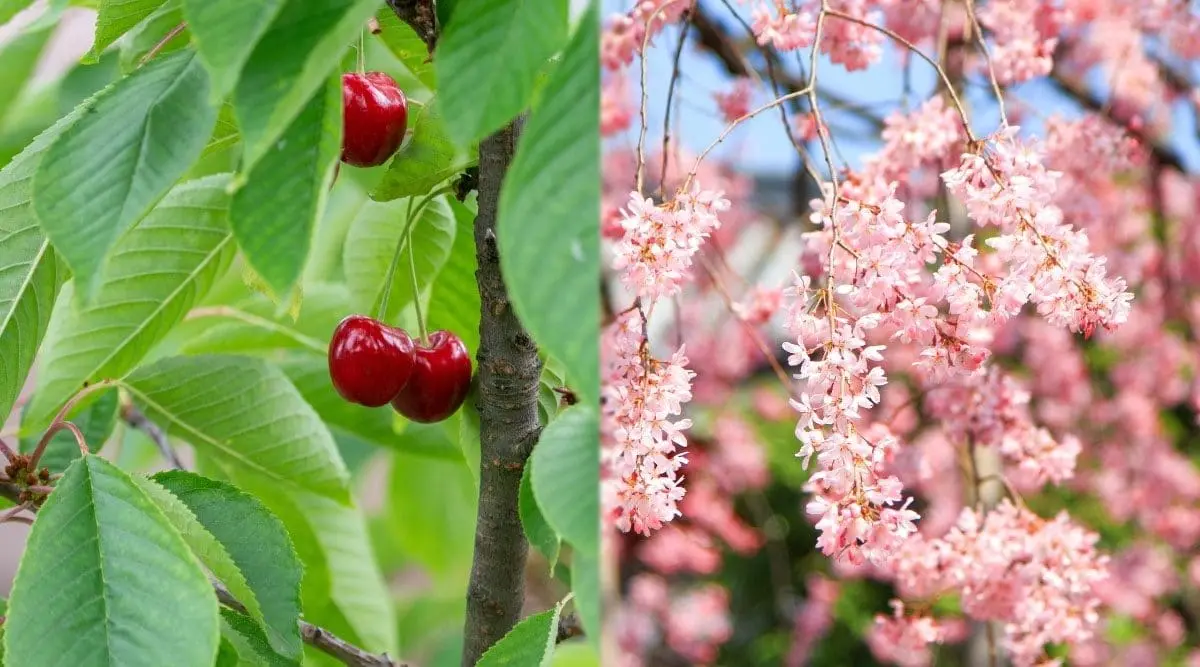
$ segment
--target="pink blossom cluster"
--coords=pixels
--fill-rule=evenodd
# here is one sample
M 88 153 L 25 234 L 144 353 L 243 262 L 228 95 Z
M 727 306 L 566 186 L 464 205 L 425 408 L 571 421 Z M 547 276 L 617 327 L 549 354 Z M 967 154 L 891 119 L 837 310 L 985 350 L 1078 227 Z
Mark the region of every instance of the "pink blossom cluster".
M 1045 168 L 1038 146 L 1016 139 L 1017 127 L 1002 130 L 983 153 L 965 153 L 959 166 L 942 174 L 948 190 L 961 199 L 973 221 L 980 226 L 996 225 L 1002 232 L 986 241 L 1009 272 L 999 280 L 992 294 L 992 313 L 1008 317 L 1015 315 L 1023 304 L 1030 301 L 1051 324 L 1089 335 L 1098 327 L 1112 328 L 1127 320 L 1133 294 L 1125 291 L 1125 280 L 1107 276 L 1106 259 L 1089 253 L 1087 234 L 1066 224 L 1061 209 L 1054 203 L 1059 173 Z
M 1047 429 L 1038 427 L 1032 421 L 1027 410 L 1031 395 L 1010 376 L 992 366 L 986 373 L 957 377 L 938 386 L 927 394 L 925 405 L 929 415 L 940 420 L 951 440 L 995 448 L 1014 465 L 1019 476 L 1027 478 L 1034 487 L 1050 482 L 1058 484 L 1072 478 L 1082 445 L 1072 434 L 1056 440 Z
M 1073 523 L 1065 512 L 1048 521 L 1006 500 L 987 513 L 965 508 L 955 526 L 944 537 L 932 539 L 917 535 L 904 544 L 900 556 L 892 561 L 897 587 L 906 598 L 924 598 L 952 590 L 960 593 L 963 613 L 977 620 L 1002 622 L 1004 631 L 1003 645 L 1017 667 L 1035 666 L 1043 657 L 1046 643 L 1085 643 L 1091 639 L 1100 619 L 1100 587 L 1108 577 L 1108 557 L 1095 551 L 1097 535 Z
M 644 44 L 655 36 L 666 24 L 678 21 L 690 4 L 690 0 L 638 0 L 633 8 L 628 12 L 611 16 L 606 22 L 601 38 L 601 63 L 604 68 L 615 71 L 627 66 L 633 62 L 635 56 L 641 53 Z
M 882 132 L 883 148 L 867 158 L 863 171 L 889 182 L 907 180 L 917 172 L 930 169 L 940 172 L 951 165 L 950 161 L 961 154 L 966 140 L 961 119 L 956 110 L 948 105 L 943 96 L 933 96 L 911 112 L 895 111 L 886 118 Z M 936 194 L 936 179 L 927 179 L 927 183 L 933 186 L 925 191 L 911 194 L 924 196 Z
M 893 610 L 891 615 L 877 614 L 873 625 L 866 637 L 868 645 L 877 659 L 903 667 L 925 667 L 932 663 L 932 653 L 930 645 L 961 639 L 963 634 L 961 624 L 941 621 L 927 614 L 906 614 L 903 602 L 893 599 L 890 604 Z
M 908 509 L 911 499 L 902 499 L 902 485 L 896 477 L 882 473 L 897 444 L 888 432 L 866 433 L 857 426 L 863 412 L 880 402 L 879 387 L 888 382 L 881 365 L 883 346 L 866 344 L 867 332 L 880 324 L 877 315 L 866 315 L 853 320 L 838 310 L 827 291 L 811 289 L 809 277 L 799 277 L 787 295 L 794 298 L 788 329 L 796 341 L 783 343 L 790 366 L 798 366 L 799 391 L 790 404 L 800 413 L 795 432 L 802 445 L 798 454 L 806 467 L 815 454 L 820 468 L 809 478 L 808 489 L 814 493 L 806 512 L 818 518 L 818 546 L 826 555 L 854 563 L 866 561 L 882 564 L 889 558 L 894 548 L 915 530 L 916 513 Z
M 738 78 L 727 92 L 714 92 L 713 96 L 723 120 L 727 123 L 732 123 L 751 112 L 751 104 L 753 93 L 753 86 L 748 78 Z
M 729 209 L 730 203 L 721 193 L 702 189 L 697 182 L 690 190 L 679 192 L 673 200 L 664 205 L 658 205 L 636 192 L 631 193 L 628 208 L 624 211 L 621 223 L 625 236 L 614 245 L 613 268 L 619 272 L 623 283 L 633 294 L 651 304 L 660 298 L 678 294 L 686 280 L 690 279 L 692 259 L 711 232 L 720 226 L 719 213 Z
M 805 0 L 794 7 L 784 0 L 758 0 L 752 10 L 752 30 L 758 43 L 765 46 L 769 45 L 781 51 L 791 51 L 810 47 L 815 40 L 821 3 Z M 843 65 L 849 71 L 865 69 L 879 60 L 882 55 L 883 34 L 873 28 L 828 15 L 824 22 L 821 50 L 832 62 Z M 873 3 L 866 0 L 826 0 L 829 8 L 857 18 L 878 24 L 881 17 Z
M 677 505 L 685 494 L 678 471 L 687 462 L 687 454 L 677 450 L 688 445 L 683 432 L 691 426 L 691 419 L 679 418 L 683 404 L 691 400 L 691 382 L 694 374 L 686 368 L 688 361 L 683 349 L 677 350 L 668 361 L 661 361 L 650 356 L 644 333 L 643 315 L 639 309 L 632 309 L 618 317 L 605 333 L 602 345 L 604 360 L 602 427 L 604 475 L 603 494 L 605 514 L 619 530 L 648 534 L 680 514 Z
M 1001 84 L 1008 85 L 1020 83 L 1049 74 L 1052 68 L 1054 50 L 1057 43 L 1057 26 L 1052 23 L 1053 9 L 1046 0 L 1007 0 L 1003 2 L 984 2 L 978 11 L 979 22 L 990 32 L 993 42 L 991 53 L 993 70 L 997 79 Z
M 701 667 L 715 661 L 718 649 L 732 634 L 732 623 L 728 611 L 729 592 L 716 584 L 700 584 L 673 592 L 661 576 L 645 572 L 631 579 L 623 603 L 613 614 L 609 632 L 617 639 L 618 653 L 614 656 L 606 656 L 606 665 L 610 661 L 617 667 L 641 667 L 655 664 L 646 659 L 655 646 L 664 643 L 692 664 Z
M 752 29 L 759 45 L 771 45 L 781 51 L 790 51 L 810 47 L 815 38 L 817 13 L 809 8 L 794 10 L 783 0 L 759 0 L 752 10 Z

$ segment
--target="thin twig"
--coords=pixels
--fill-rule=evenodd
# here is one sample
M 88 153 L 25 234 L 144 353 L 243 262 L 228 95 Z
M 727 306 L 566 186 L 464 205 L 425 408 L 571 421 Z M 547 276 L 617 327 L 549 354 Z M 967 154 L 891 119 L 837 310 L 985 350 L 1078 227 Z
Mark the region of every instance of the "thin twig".
M 331 632 L 300 619 L 300 633 L 304 642 L 333 657 L 351 667 L 404 667 L 404 663 L 397 662 L 384 654 L 372 654 L 340 638 Z M 222 583 L 214 579 L 211 582 L 219 602 L 232 609 L 244 614 L 247 610 Z
M 18 514 L 26 510 L 34 511 L 32 503 L 24 502 L 0 514 L 0 524 L 17 519 Z
M 670 123 L 672 108 L 672 102 L 680 73 L 680 62 L 682 53 L 687 37 L 691 22 L 685 21 L 681 29 L 680 35 L 673 58 L 672 73 L 668 86 L 664 119 L 660 179 L 658 185 L 658 193 L 660 197 L 666 197 L 665 186 L 669 161 L 669 147 L 671 135 L 670 128 Z M 689 12 L 695 10 L 696 0 L 692 0 Z
M 974 5 L 976 0 L 964 0 L 964 4 L 975 35 L 977 44 L 983 56 L 993 91 L 997 99 L 999 114 L 1005 128 L 1009 125 L 1005 107 L 1004 97 L 996 75 L 991 56 L 982 28 L 978 20 Z
M 143 432 L 154 442 L 160 453 L 175 470 L 184 470 L 185 466 L 171 446 L 165 432 L 156 424 L 144 415 L 137 407 L 130 403 L 121 405 L 121 417 L 128 425 Z
M 894 31 L 887 28 L 837 10 L 830 9 L 826 6 L 822 9 L 823 14 L 863 26 L 877 31 L 887 36 L 901 44 L 931 65 L 937 72 L 948 92 L 957 111 L 969 141 L 973 143 L 977 141 L 970 127 L 965 109 L 947 74 L 937 61 L 926 54 L 909 41 Z M 822 22 L 818 18 L 818 38 Z

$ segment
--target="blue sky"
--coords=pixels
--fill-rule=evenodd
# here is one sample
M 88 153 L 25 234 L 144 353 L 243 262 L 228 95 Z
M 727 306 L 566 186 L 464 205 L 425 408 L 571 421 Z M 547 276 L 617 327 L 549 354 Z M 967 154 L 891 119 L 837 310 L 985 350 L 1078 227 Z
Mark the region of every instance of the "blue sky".
M 688 43 L 681 58 L 682 77 L 675 95 L 682 95 L 678 126 L 689 150 L 700 151 L 726 127 L 717 116 L 711 92 L 728 90 L 731 80 L 713 56 Z M 821 57 L 819 67 L 820 87 L 869 110 L 879 118 L 899 107 L 903 92 L 903 76 L 894 44 L 887 43 L 883 62 L 863 71 L 851 73 Z M 742 124 L 714 153 L 734 158 L 748 172 L 790 174 L 798 159 L 783 130 L 777 112 L 772 110 Z M 656 38 L 647 63 L 647 81 L 650 92 L 648 146 L 660 146 L 666 95 L 679 28 L 671 25 Z M 822 111 L 833 130 L 839 150 L 852 167 L 878 146 L 878 133 L 849 113 L 822 105 Z M 1036 108 L 1039 114 L 1077 116 L 1082 110 L 1047 82 L 1037 81 L 1014 88 L 1010 95 Z M 999 119 L 991 89 L 977 76 L 967 88 L 966 102 L 973 127 L 983 136 L 997 128 Z M 1181 103 L 1175 109 L 1176 133 L 1170 140 L 1192 170 L 1200 168 L 1200 145 L 1195 139 L 1194 118 L 1189 105 Z M 936 90 L 937 74 L 925 62 L 918 59 L 910 66 L 914 105 L 927 98 Z M 710 14 L 718 17 L 737 36 L 745 35 L 744 28 L 732 20 L 722 3 L 704 3 Z M 1042 125 L 1037 115 L 1027 112 L 1021 124 L 1023 130 L 1040 133 Z M 609 141 L 635 146 L 638 130 L 636 118 L 630 131 Z M 629 71 L 631 95 L 638 95 L 639 65 L 636 61 Z M 606 13 L 627 9 L 628 3 L 605 0 Z M 755 106 L 768 102 L 765 89 L 756 96 Z M 1103 77 L 1095 77 L 1090 83 L 1103 89 Z M 787 62 L 795 63 L 795 55 L 789 53 Z M 739 7 L 745 17 L 749 15 L 745 7 Z

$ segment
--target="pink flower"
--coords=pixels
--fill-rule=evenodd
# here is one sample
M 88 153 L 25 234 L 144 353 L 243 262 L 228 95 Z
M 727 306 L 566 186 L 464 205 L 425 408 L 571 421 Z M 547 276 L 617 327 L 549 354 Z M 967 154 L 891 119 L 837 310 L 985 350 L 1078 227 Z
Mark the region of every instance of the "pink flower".
M 739 78 L 734 83 L 731 89 L 727 92 L 719 92 L 712 94 L 723 119 L 727 123 L 733 123 L 743 116 L 747 115 L 751 112 L 752 89 L 750 81 L 745 78 Z
M 606 515 L 619 530 L 648 534 L 680 514 L 676 504 L 685 496 L 678 471 L 687 461 L 686 454 L 677 450 L 688 445 L 682 432 L 691 427 L 691 420 L 678 418 L 684 404 L 691 400 L 691 381 L 694 374 L 686 369 L 687 359 L 681 348 L 667 362 L 655 359 L 646 354 L 641 312 L 635 309 L 621 315 L 604 335 L 604 361 L 602 427 L 604 478 L 602 498 Z

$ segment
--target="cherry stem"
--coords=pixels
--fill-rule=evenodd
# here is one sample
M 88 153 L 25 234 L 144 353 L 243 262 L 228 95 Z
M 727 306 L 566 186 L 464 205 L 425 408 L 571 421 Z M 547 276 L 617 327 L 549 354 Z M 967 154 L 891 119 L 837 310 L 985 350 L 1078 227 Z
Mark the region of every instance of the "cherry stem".
M 0 523 L 4 523 L 16 519 L 17 515 L 23 511 L 31 508 L 30 503 L 26 502 L 14 507 L 0 514 Z
M 115 384 L 113 380 L 105 380 L 89 385 L 73 396 L 63 405 L 38 443 L 30 458 L 29 469 L 35 470 L 47 446 L 55 433 L 65 428 L 72 432 L 80 448 L 81 453 L 85 455 L 88 453 L 86 442 L 80 430 L 73 424 L 65 420 L 66 415 L 86 396 L 100 389 L 109 387 Z
M 359 74 L 365 74 L 365 57 L 364 53 L 365 45 L 365 34 L 364 30 L 360 28 L 357 58 L 357 70 Z
M 423 315 L 420 302 L 421 298 L 415 262 L 415 253 L 410 242 L 408 248 L 409 264 L 410 268 L 415 311 L 420 335 L 420 340 L 423 347 L 427 345 L 428 340 L 425 321 Z
M 10 462 L 14 461 L 17 454 L 4 440 L 0 439 L 0 455 L 2 455 Z
M 387 317 L 387 307 L 400 257 L 409 239 L 415 220 L 425 206 L 436 197 L 453 191 L 453 186 L 449 185 L 434 191 L 425 196 L 420 202 L 415 203 L 410 199 L 405 226 L 397 241 L 392 260 L 385 277 L 383 293 L 381 297 L 375 319 L 382 321 Z

